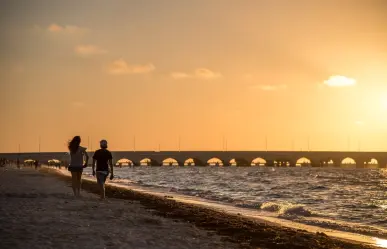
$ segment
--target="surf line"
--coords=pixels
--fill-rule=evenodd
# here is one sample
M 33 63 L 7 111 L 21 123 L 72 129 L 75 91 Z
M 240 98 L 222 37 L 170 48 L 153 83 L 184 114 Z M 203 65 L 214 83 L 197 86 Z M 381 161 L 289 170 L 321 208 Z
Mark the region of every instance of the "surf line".
M 109 182 L 105 185 L 112 187 L 118 191 L 122 190 L 123 191 L 117 194 L 122 194 L 125 190 L 130 191 L 134 194 L 144 195 L 161 199 L 169 199 L 179 203 L 191 205 L 235 216 L 238 216 L 250 219 L 258 223 L 269 225 L 274 227 L 291 229 L 296 230 L 303 230 L 313 234 L 326 234 L 326 235 L 343 241 L 347 241 L 365 245 L 375 246 L 383 248 L 387 248 L 387 240 L 375 237 L 348 232 L 340 231 L 332 229 L 303 224 L 288 220 L 282 219 L 276 217 L 264 216 L 259 213 L 261 211 L 233 206 L 215 201 L 204 199 L 199 197 L 189 196 L 171 192 L 152 189 L 134 184 L 127 185 L 111 182 Z M 66 170 L 54 169 L 48 169 L 48 171 L 67 178 L 70 177 L 70 173 Z M 87 185 L 91 183 L 94 187 L 96 181 L 93 177 L 85 177 L 84 181 Z

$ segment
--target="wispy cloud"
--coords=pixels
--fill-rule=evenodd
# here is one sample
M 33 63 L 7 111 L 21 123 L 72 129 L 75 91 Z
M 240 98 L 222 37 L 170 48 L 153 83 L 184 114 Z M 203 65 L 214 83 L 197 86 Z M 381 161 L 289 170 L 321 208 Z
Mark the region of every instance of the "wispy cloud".
M 95 55 L 102 54 L 106 54 L 108 51 L 98 47 L 99 46 L 91 45 L 80 45 L 75 47 L 75 52 L 80 55 L 85 56 Z
M 86 30 L 87 29 L 83 28 L 73 25 L 66 25 L 62 26 L 55 23 L 52 23 L 54 24 L 50 24 L 47 28 L 47 32 L 48 31 L 51 33 L 58 33 L 75 34 L 82 33 L 86 31 Z
M 211 70 L 204 68 L 200 68 L 195 70 L 195 76 L 199 78 L 206 79 L 214 79 L 222 77 L 222 75 L 220 73 L 211 71 Z
M 171 77 L 174 79 L 185 79 L 191 77 L 192 77 L 192 76 L 186 73 L 180 72 L 173 72 L 172 74 L 171 72 Z
M 136 64 L 129 64 L 123 59 L 119 59 L 112 62 L 108 69 L 108 73 L 115 75 L 132 74 L 142 74 L 149 73 L 155 70 L 155 66 L 151 63 L 143 64 L 144 65 Z
M 193 73 L 177 72 L 172 72 L 171 75 L 172 78 L 177 80 L 179 79 L 183 79 L 192 78 L 209 80 L 213 79 L 217 79 L 222 77 L 222 75 L 221 73 L 212 71 L 206 68 L 197 68 Z
M 345 76 L 337 75 L 333 75 L 335 76 L 331 76 L 327 81 L 326 79 L 323 83 L 327 86 L 332 87 L 344 87 L 353 86 L 356 84 L 356 80 Z
M 256 89 L 264 91 L 276 91 L 283 90 L 287 89 L 287 85 L 283 84 L 279 85 L 269 85 L 265 84 L 267 85 L 256 85 L 249 87 L 252 89 Z

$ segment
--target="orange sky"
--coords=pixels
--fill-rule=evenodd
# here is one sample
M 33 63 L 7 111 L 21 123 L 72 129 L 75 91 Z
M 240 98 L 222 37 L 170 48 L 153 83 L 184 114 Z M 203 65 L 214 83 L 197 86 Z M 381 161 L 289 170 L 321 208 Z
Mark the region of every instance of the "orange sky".
M 181 136 L 181 150 L 223 150 L 223 137 L 227 138 L 228 150 L 264 150 L 266 136 L 269 150 L 308 150 L 308 145 L 313 150 L 387 150 L 387 2 L 380 0 L 303 1 L 225 0 L 207 0 L 185 1 L 178 0 L 110 1 L 103 0 L 67 1 L 9 1 L 0 2 L 0 100 L 1 107 L 0 152 L 18 151 L 19 143 L 22 151 L 37 151 L 41 136 L 41 151 L 64 151 L 66 141 L 75 135 L 81 135 L 85 147 L 89 136 L 94 150 L 100 138 L 108 139 L 111 150 L 133 150 L 133 136 L 136 136 L 136 150 L 157 150 L 160 143 L 161 150 L 176 150 Z

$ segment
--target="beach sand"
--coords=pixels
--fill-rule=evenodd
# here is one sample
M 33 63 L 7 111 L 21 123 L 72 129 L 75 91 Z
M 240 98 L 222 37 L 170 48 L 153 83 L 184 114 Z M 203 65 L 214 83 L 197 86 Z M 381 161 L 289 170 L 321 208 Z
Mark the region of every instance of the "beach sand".
M 96 249 L 113 248 L 188 248 L 196 249 L 201 248 L 238 248 L 237 244 L 225 241 L 220 236 L 198 228 L 186 222 L 179 222 L 158 216 L 146 209 L 136 201 L 112 199 L 105 201 L 99 201 L 97 195 L 83 191 L 81 199 L 73 199 L 72 190 L 69 184 L 50 175 L 29 169 L 18 170 L 9 168 L 0 168 L 0 248 L 4 249 L 13 248 L 37 248 L 42 249 L 47 248 L 92 248 Z
M 0 248 L 184 248 L 266 248 L 270 249 L 293 248 L 346 248 L 350 249 L 371 248 L 365 245 L 333 239 L 323 234 L 310 233 L 306 231 L 274 226 L 270 224 L 255 221 L 244 217 L 184 203 L 178 202 L 172 199 L 138 192 L 113 186 L 107 186 L 108 202 L 100 202 L 96 195 L 84 192 L 82 199 L 76 200 L 72 197 L 69 185 L 69 177 L 59 173 L 55 170 L 43 169 L 40 173 L 30 170 L 1 170 L 0 183 L 0 211 L 2 215 L 0 221 L 2 225 L 0 229 Z M 84 190 L 93 193 L 98 191 L 95 181 L 85 180 L 82 186 Z

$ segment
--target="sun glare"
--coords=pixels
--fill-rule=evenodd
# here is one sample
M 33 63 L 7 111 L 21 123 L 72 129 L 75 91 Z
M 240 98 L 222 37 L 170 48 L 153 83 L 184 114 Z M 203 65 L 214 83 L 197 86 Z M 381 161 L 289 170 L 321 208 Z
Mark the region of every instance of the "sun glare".
M 387 95 L 383 95 L 385 96 L 382 96 L 380 101 L 381 101 L 382 108 L 385 110 L 387 110 Z
M 383 248 L 387 248 L 387 240 L 376 238 L 375 239 L 375 244 L 378 246 Z

